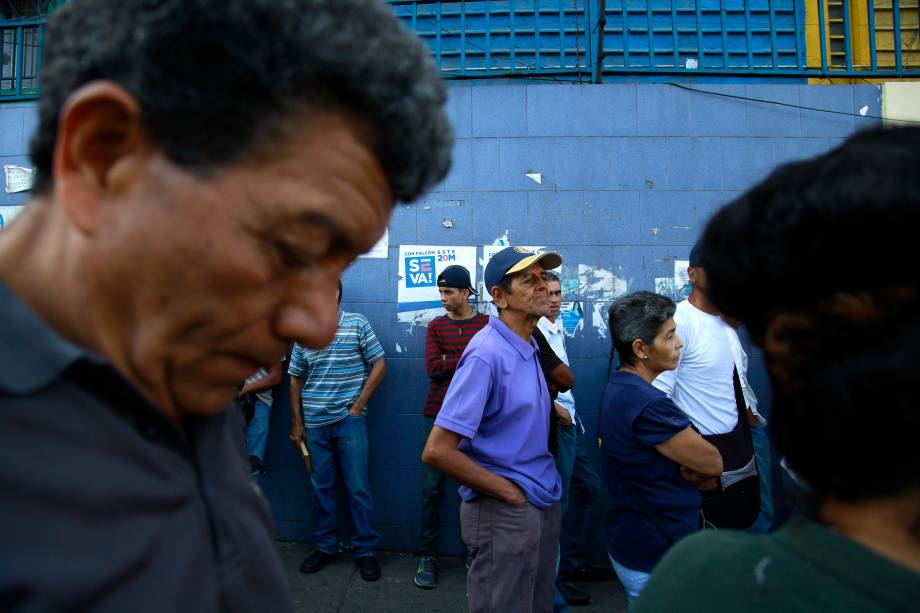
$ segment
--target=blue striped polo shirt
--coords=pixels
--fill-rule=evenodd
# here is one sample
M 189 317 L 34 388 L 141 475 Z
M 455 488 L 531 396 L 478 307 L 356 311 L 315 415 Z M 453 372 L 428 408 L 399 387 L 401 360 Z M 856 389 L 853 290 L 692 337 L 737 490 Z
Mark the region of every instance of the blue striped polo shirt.
M 306 379 L 302 392 L 303 417 L 306 427 L 317 427 L 337 422 L 346 416 L 349 408 L 358 397 L 367 377 L 369 366 L 384 356 L 384 352 L 367 318 L 360 314 L 342 311 L 333 344 L 319 350 L 306 349 L 295 342 L 288 371 L 290 375 Z

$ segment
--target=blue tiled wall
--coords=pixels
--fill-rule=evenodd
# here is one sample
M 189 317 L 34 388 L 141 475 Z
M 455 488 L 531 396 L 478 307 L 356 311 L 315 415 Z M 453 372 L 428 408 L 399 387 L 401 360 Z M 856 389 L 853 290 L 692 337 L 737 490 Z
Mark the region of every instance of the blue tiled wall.
M 480 86 L 470 83 L 453 83 L 448 109 L 457 133 L 454 168 L 444 183 L 420 202 L 396 207 L 390 227 L 389 259 L 360 259 L 344 275 L 345 309 L 367 314 L 387 352 L 387 376 L 369 408 L 371 478 L 383 548 L 413 550 L 417 541 L 421 476 L 419 459 L 424 424 L 420 413 L 427 387 L 423 363 L 424 330 L 396 322 L 398 244 L 484 245 L 507 232 L 512 244 L 543 245 L 558 249 L 565 259 L 562 278 L 577 278 L 580 265 L 607 269 L 626 282 L 628 290 L 653 289 L 655 277 L 673 277 L 675 259 L 684 259 L 711 213 L 782 162 L 814 155 L 835 145 L 854 130 L 875 120 L 857 116 L 864 106 L 867 115 L 880 115 L 879 89 L 873 86 L 739 85 L 693 85 L 699 93 L 664 85 L 521 84 Z M 269 472 L 263 482 L 282 538 L 309 540 L 312 523 L 309 486 L 299 457 L 288 442 L 289 412 L 286 388 L 277 389 L 266 462 Z M 576 404 L 585 419 L 589 440 L 595 440 L 597 409 L 606 374 L 609 341 L 595 329 L 595 304 L 602 314 L 612 294 L 580 288 L 575 298 L 585 301 L 586 324 L 568 343 L 576 378 Z M 26 105 L 0 105 L 0 159 L 4 164 L 25 162 L 26 141 L 34 123 L 34 108 Z M 450 486 L 443 516 L 442 550 L 460 553 L 456 489 Z M 856 114 L 840 115 L 730 98 L 726 95 Z M 598 528 L 600 552 L 603 509 L 600 503 L 591 511 Z M 342 540 L 348 542 L 347 506 L 342 499 Z M 1 194 L 0 204 L 21 204 L 23 196 Z M 532 170 L 543 174 L 542 185 L 524 176 Z M 453 228 L 442 226 L 444 218 L 452 219 Z

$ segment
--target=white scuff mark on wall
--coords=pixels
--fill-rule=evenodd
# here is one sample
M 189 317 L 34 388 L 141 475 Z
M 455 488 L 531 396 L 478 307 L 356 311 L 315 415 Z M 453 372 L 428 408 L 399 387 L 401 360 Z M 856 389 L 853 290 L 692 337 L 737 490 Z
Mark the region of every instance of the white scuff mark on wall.
M 699 60 L 692 58 L 687 58 L 685 61 L 685 69 L 690 70 L 695 70 L 699 68 Z
M 653 236 L 657 236 L 660 232 L 660 228 L 656 227 L 654 227 L 651 229 L 651 233 Z
M 542 184 L 543 178 L 541 172 L 529 171 L 525 173 L 525 176 L 529 178 L 538 184 Z
M 395 350 L 398 354 L 403 352 L 403 349 L 399 343 L 397 342 L 395 345 Z
M 599 339 L 607 339 L 608 337 L 607 314 L 610 304 L 598 302 L 593 305 L 592 325 Z
M 448 218 L 444 218 L 442 222 L 442 226 L 449 229 L 454 227 L 454 225 L 452 219 Z
M 509 230 L 505 229 L 504 233 L 500 236 L 495 239 L 492 244 L 496 246 L 510 246 L 509 237 Z
M 397 317 L 398 321 L 402 323 L 408 323 L 412 325 L 409 331 L 410 335 L 412 334 L 414 327 L 418 326 L 422 327 L 426 327 L 429 322 L 436 317 L 444 313 L 442 308 L 431 308 L 412 311 L 398 312 Z
M 626 281 L 618 277 L 610 270 L 600 267 L 578 264 L 578 283 L 583 297 L 589 300 L 612 300 L 628 291 Z
M 673 229 L 678 230 L 690 230 L 690 226 L 672 226 Z
M 869 107 L 868 105 L 863 105 L 859 110 L 859 112 L 860 116 L 864 116 L 868 113 Z

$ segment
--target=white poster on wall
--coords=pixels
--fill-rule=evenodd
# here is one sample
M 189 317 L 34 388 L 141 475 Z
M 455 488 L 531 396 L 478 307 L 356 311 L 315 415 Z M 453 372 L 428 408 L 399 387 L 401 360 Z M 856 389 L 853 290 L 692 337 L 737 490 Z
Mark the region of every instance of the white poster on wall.
M 436 282 L 438 274 L 448 266 L 459 265 L 467 269 L 475 287 L 476 281 L 476 248 L 472 246 L 445 246 L 401 245 L 399 252 L 399 280 L 397 300 L 397 314 L 399 321 L 417 323 L 423 325 L 438 315 L 443 314 Z

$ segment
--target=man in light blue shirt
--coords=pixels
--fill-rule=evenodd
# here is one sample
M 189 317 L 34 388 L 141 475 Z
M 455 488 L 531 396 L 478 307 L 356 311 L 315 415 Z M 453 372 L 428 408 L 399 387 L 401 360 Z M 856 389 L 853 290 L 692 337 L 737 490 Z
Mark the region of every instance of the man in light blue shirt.
M 368 477 L 368 445 L 365 417 L 367 404 L 382 380 L 384 373 L 384 353 L 368 321 L 363 315 L 341 311 L 338 328 L 332 344 L 321 350 L 308 350 L 295 343 L 289 367 L 292 425 L 290 439 L 299 452 L 304 438 L 313 464 L 311 479 L 314 492 L 314 552 L 299 566 L 302 573 L 315 573 L 337 558 L 336 523 L 336 462 L 338 462 L 350 500 L 350 509 L 355 532 L 352 542 L 362 578 L 368 581 L 380 579 L 381 571 L 374 550 L 380 537 L 373 525 L 373 506 Z M 341 304 L 341 282 L 337 297 Z
M 557 447 L 556 462 L 562 481 L 561 511 L 562 515 L 559 573 L 560 579 L 579 581 L 601 581 L 611 576 L 609 569 L 589 565 L 593 555 L 595 535 L 594 527 L 588 520 L 588 513 L 601 488 L 601 479 L 588 458 L 583 423 L 576 411 L 573 391 L 569 390 L 558 394 L 554 406 L 557 419 Z M 549 314 L 540 319 L 537 326 L 556 355 L 568 366 L 569 362 L 565 346 L 563 322 L 559 316 L 563 299 L 560 280 L 556 273 L 548 271 Z M 560 592 L 568 604 L 586 604 L 587 594 L 560 583 Z
M 461 482 L 461 535 L 474 557 L 466 580 L 470 612 L 553 611 L 555 564 L 559 535 L 561 482 L 547 443 L 550 430 L 550 397 L 538 358 L 538 349 L 532 335 L 538 319 L 549 311 L 545 269 L 561 266 L 561 257 L 554 253 L 534 253 L 512 246 L 495 254 L 485 269 L 484 281 L 500 313 L 472 338 L 461 358 L 425 448 L 422 460 Z

